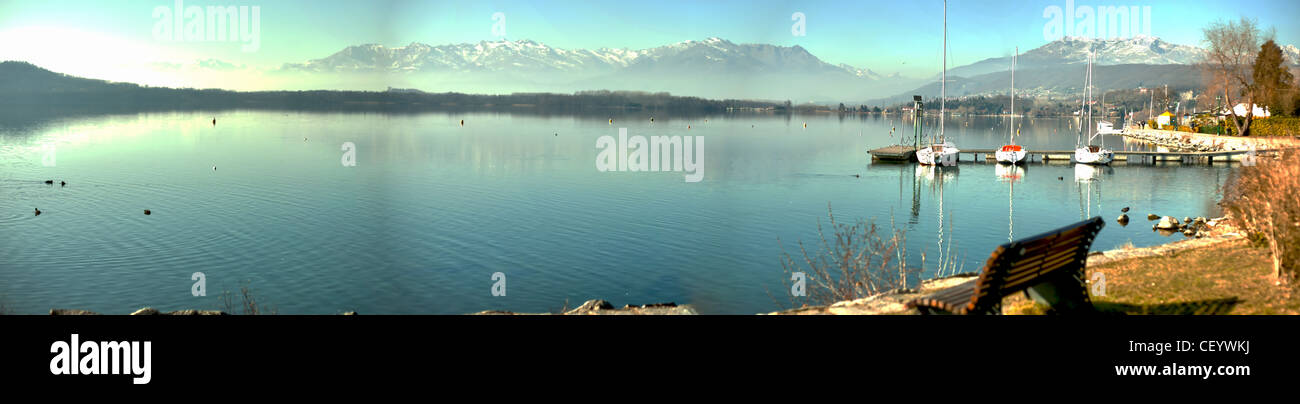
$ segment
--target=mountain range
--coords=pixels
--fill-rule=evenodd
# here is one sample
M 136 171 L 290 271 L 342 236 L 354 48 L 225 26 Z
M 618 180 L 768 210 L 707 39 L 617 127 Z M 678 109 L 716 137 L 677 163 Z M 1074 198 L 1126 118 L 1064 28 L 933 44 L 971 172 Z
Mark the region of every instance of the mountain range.
M 530 40 L 506 40 L 434 46 L 416 42 L 400 47 L 388 47 L 377 44 L 350 46 L 324 58 L 282 65 L 281 71 L 332 74 L 402 73 L 416 76 L 415 85 L 440 91 L 482 92 L 484 88 L 507 92 L 536 91 L 568 92 L 589 89 L 611 89 L 668 92 L 713 98 L 794 99 L 799 100 L 864 99 L 866 94 L 892 93 L 916 86 L 921 81 L 896 75 L 884 76 L 868 69 L 826 63 L 800 46 L 779 46 L 764 44 L 739 44 L 716 37 L 698 41 L 692 40 L 646 49 L 560 49 Z
M 324 58 L 282 65 L 280 71 L 322 74 L 405 74 L 411 79 L 401 84 L 436 91 L 495 92 L 560 91 L 593 89 L 660 91 L 712 98 L 742 98 L 826 102 L 842 101 L 863 102 L 904 97 L 908 94 L 938 95 L 936 79 L 920 79 L 883 74 L 845 64 L 829 64 L 800 46 L 780 46 L 765 44 L 740 44 L 716 37 L 698 41 L 692 40 L 646 49 L 562 49 L 529 40 L 503 40 L 433 46 L 417 42 L 398 47 L 370 44 L 350 46 Z M 1111 68 L 1114 79 L 1097 81 L 1107 90 L 1134 85 L 1195 86 L 1200 78 L 1190 66 L 1202 59 L 1207 51 L 1199 47 L 1169 43 L 1153 36 L 1140 36 L 1127 39 L 1095 39 L 1066 37 L 1019 54 L 1018 74 L 1024 77 L 1017 87 L 1026 93 L 1049 94 L 1078 88 L 1088 51 L 1097 51 L 1096 65 Z M 950 95 L 959 96 L 1005 91 L 1010 56 L 987 59 L 949 69 Z M 1293 67 L 1300 58 L 1300 49 L 1290 44 L 1282 47 Z M 1064 72 L 1079 70 L 1079 74 L 1049 74 L 1053 70 Z

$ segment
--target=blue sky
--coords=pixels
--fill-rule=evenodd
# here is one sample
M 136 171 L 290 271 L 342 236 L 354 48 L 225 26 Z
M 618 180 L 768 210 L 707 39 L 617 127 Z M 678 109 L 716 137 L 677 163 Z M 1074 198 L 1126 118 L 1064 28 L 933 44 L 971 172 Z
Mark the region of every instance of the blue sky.
M 273 68 L 285 63 L 323 57 L 350 45 L 370 43 L 398 46 L 415 41 L 436 45 L 494 39 L 492 14 L 504 12 L 507 39 L 531 39 L 559 48 L 642 48 L 714 36 L 742 43 L 754 42 L 801 46 L 831 64 L 845 63 L 878 71 L 920 77 L 938 73 L 942 1 L 648 1 L 294 1 L 188 0 L 184 6 L 256 6 L 260 8 L 260 45 L 256 52 L 244 52 L 236 43 L 196 43 L 159 41 L 151 34 L 156 22 L 152 14 L 156 7 L 174 8 L 174 0 L 108 2 L 75 0 L 57 2 L 0 0 L 0 59 L 19 59 L 95 77 L 121 79 L 144 74 L 128 74 L 144 62 L 181 64 L 211 58 L 250 68 Z M 950 67 L 1010 54 L 1015 45 L 1026 51 L 1046 43 L 1044 10 L 1052 6 L 1066 8 L 1067 1 L 952 1 L 949 6 Z M 1179 44 L 1200 44 L 1202 27 L 1219 18 L 1256 18 L 1262 27 L 1273 27 L 1282 44 L 1300 44 L 1300 0 L 1220 1 L 1138 1 L 1130 2 L 1077 0 L 1074 7 L 1121 6 L 1151 7 L 1151 34 Z M 806 15 L 806 36 L 792 36 L 792 13 Z

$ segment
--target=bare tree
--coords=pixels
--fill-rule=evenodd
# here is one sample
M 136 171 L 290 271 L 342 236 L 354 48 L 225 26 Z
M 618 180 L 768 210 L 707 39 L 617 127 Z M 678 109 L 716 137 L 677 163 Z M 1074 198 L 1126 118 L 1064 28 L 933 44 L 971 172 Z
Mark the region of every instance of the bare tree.
M 1215 22 L 1203 30 L 1208 51 L 1201 66 L 1206 73 L 1206 86 L 1213 91 L 1221 91 L 1234 125 L 1240 135 L 1248 135 L 1253 116 L 1256 94 L 1256 88 L 1253 78 L 1253 67 L 1260 45 L 1259 41 L 1260 33 L 1255 21 L 1242 17 L 1238 22 L 1224 21 Z M 1235 110 L 1236 100 L 1244 99 L 1246 108 L 1245 117 L 1239 117 Z

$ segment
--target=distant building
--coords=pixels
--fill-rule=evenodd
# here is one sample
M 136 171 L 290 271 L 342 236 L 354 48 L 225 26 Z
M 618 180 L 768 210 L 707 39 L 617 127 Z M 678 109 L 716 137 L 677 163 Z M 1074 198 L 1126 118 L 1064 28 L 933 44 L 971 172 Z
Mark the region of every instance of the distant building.
M 1166 111 L 1157 117 L 1156 122 L 1160 128 L 1170 125 L 1171 121 L 1174 116 L 1174 114 L 1169 111 Z
M 1261 107 L 1256 104 L 1253 107 L 1252 116 L 1259 118 L 1267 118 L 1271 116 L 1270 112 L 1268 111 L 1267 107 Z M 1237 116 L 1245 116 L 1247 113 L 1246 107 L 1244 103 L 1240 103 L 1235 106 L 1233 110 Z

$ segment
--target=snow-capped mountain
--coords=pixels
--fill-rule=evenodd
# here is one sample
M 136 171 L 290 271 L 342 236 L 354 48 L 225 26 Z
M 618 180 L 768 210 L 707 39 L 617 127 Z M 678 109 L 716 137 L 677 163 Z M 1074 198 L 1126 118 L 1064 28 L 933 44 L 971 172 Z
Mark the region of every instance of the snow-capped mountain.
M 1300 48 L 1298 48 L 1294 45 L 1285 45 L 1283 46 L 1279 46 L 1282 50 L 1287 62 L 1293 66 L 1300 66 Z
M 1060 39 L 1021 54 L 1018 61 L 1018 68 L 1025 70 L 1086 63 L 1089 50 L 1096 51 L 1097 55 L 1096 64 L 1102 66 L 1134 64 L 1159 65 L 1180 65 L 1195 64 L 1204 57 L 1206 51 L 1199 47 L 1169 43 L 1158 38 L 1147 36 L 1138 36 L 1130 39 L 1095 39 L 1076 37 L 1068 37 Z M 947 72 L 951 76 L 971 77 L 983 74 L 1008 70 L 1010 65 L 1010 56 L 986 59 L 976 63 L 951 69 Z
M 555 48 L 529 40 L 508 41 L 504 40 L 434 46 L 415 42 L 406 46 L 389 48 L 379 44 L 371 44 L 351 46 L 325 58 L 312 60 L 304 63 L 286 64 L 282 69 L 318 72 L 347 72 L 370 71 L 407 72 L 447 72 L 520 70 L 527 71 L 561 71 L 608 70 L 624 67 L 637 58 L 637 53 L 620 49 L 582 50 L 570 50 Z
M 807 100 L 863 100 L 881 92 L 890 93 L 913 87 L 920 82 L 896 76 L 883 76 L 873 71 L 844 64 L 830 65 L 799 46 L 780 46 L 765 44 L 740 44 L 714 37 L 701 40 L 691 40 L 645 49 L 563 49 L 528 40 L 504 40 L 432 46 L 418 42 L 399 47 L 388 47 L 377 44 L 351 46 L 325 58 L 283 65 L 282 71 L 326 73 L 412 73 L 389 77 L 403 82 L 394 84 L 452 91 L 572 91 L 576 89 L 618 89 L 668 92 L 709 97 L 735 97 Z
M 869 70 L 846 65 L 833 66 L 822 61 L 800 46 L 786 47 L 762 44 L 738 44 L 717 37 L 699 41 L 692 40 L 643 50 L 601 48 L 596 50 L 555 48 L 529 40 L 505 40 L 435 46 L 414 42 L 406 46 L 389 48 L 378 44 L 351 46 L 325 58 L 284 65 L 283 70 L 331 72 L 385 71 L 390 72 L 491 72 L 510 71 L 584 73 L 606 73 L 627 67 L 635 71 L 660 70 L 742 73 L 846 73 L 859 78 L 877 81 L 881 76 Z

